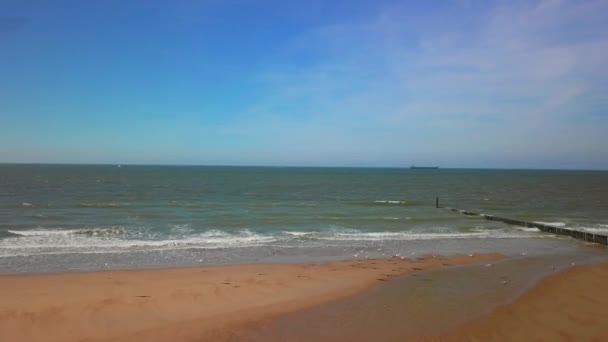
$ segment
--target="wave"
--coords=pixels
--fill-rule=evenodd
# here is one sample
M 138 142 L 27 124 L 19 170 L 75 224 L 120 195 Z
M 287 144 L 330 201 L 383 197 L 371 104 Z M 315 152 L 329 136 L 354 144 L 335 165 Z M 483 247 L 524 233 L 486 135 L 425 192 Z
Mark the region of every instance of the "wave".
M 551 222 L 535 221 L 535 223 L 543 224 L 546 225 L 561 228 L 566 226 L 566 223 L 562 222 Z
M 185 208 L 220 208 L 224 207 L 224 204 L 217 202 L 202 202 L 178 200 L 172 200 L 170 201 L 169 201 L 168 205 L 172 207 Z
M 38 214 L 35 214 L 28 216 L 33 219 L 45 221 L 56 221 L 63 220 L 66 218 L 63 216 L 54 215 Z
M 114 227 L 110 228 L 98 228 L 78 230 L 73 233 L 77 234 L 93 236 L 112 236 L 123 235 L 127 234 L 127 230 L 125 228 L 121 227 Z
M 336 241 L 334 240 L 353 241 L 362 241 L 366 240 L 370 241 L 389 240 L 424 240 L 433 239 L 456 238 L 489 237 L 529 237 L 529 234 L 517 234 L 510 230 L 509 231 L 493 229 L 484 229 L 480 227 L 463 227 L 467 229 L 454 229 L 446 227 L 436 227 L 422 231 L 388 231 L 364 232 L 353 229 L 342 229 L 330 231 L 284 231 L 282 234 L 298 238 Z
M 515 229 L 526 232 L 538 232 L 541 231 L 537 228 L 533 227 L 526 227 L 516 226 Z
M 187 248 L 219 248 L 255 246 L 260 244 L 276 241 L 275 237 L 256 233 L 246 230 L 230 233 L 217 230 L 211 230 L 203 233 L 195 234 L 185 237 L 171 236 L 161 239 L 151 233 L 143 237 L 132 239 L 127 237 L 137 234 L 125 234 L 129 229 L 115 228 L 100 228 L 98 229 L 68 230 L 48 230 L 44 229 L 26 230 L 8 230 L 10 234 L 15 235 L 17 239 L 0 239 L 0 256 L 82 253 L 118 253 L 122 252 Z
M 137 227 L 112 227 L 77 229 L 51 229 L 7 230 L 11 239 L 0 239 L 0 256 L 84 253 L 113 253 L 173 249 L 209 249 L 266 246 L 323 246 L 336 242 L 348 243 L 348 241 L 365 242 L 446 239 L 529 237 L 531 233 L 511 230 L 485 229 L 478 227 L 466 227 L 459 229 L 444 227 L 427 228 L 423 231 L 382 231 L 368 232 L 343 228 L 335 228 L 327 230 L 277 231 L 270 233 L 253 232 L 247 229 L 229 232 L 221 230 L 209 230 L 202 232 L 197 232 L 187 225 L 175 225 L 163 232 Z
M 590 233 L 594 233 L 607 234 L 608 232 L 608 226 L 604 225 L 600 225 L 599 227 L 577 227 L 577 229 L 585 231 Z
M 385 199 L 377 199 L 379 200 L 357 201 L 351 202 L 351 204 L 362 206 L 410 206 L 414 204 L 416 204 L 412 201 L 405 200 Z
M 339 233 L 323 236 L 323 239 L 333 241 L 372 241 L 395 240 L 423 240 L 449 238 L 466 238 L 487 236 L 491 233 L 482 232 L 476 233 L 424 233 L 402 232 L 359 232 L 355 233 Z
M 398 216 L 369 216 L 365 217 L 357 216 L 348 216 L 318 216 L 318 218 L 322 220 L 341 221 L 345 223 L 348 222 L 356 222 L 360 223 L 364 222 L 370 224 L 375 222 L 392 221 L 418 221 L 422 222 L 427 221 L 431 222 L 434 221 L 441 221 L 443 218 L 414 218 L 407 216 L 402 217 Z
M 461 226 L 457 228 L 458 230 L 458 231 L 467 233 L 468 232 L 478 232 L 482 230 L 483 229 L 478 227 L 472 226 Z
M 72 234 L 76 231 L 64 230 L 46 230 L 43 229 L 39 230 L 18 230 L 20 231 L 12 230 L 8 230 L 8 232 L 17 236 L 36 236 L 57 235 L 65 235 Z
M 78 204 L 79 207 L 86 208 L 116 208 L 127 207 L 131 204 L 127 203 L 106 202 L 82 202 Z
M 8 232 L 16 236 L 32 237 L 33 236 L 42 237 L 63 236 L 78 235 L 101 236 L 111 236 L 118 235 L 127 233 L 125 228 L 117 228 L 113 227 L 111 228 L 94 228 L 90 229 L 70 230 L 54 230 L 44 229 L 22 230 L 8 230 Z
M 174 224 L 170 226 L 170 232 L 174 234 L 185 235 L 192 234 L 194 231 L 190 224 Z
M 369 204 L 378 205 L 407 205 L 412 204 L 412 202 L 403 200 L 375 200 Z
M 282 233 L 287 235 L 298 236 L 305 236 L 317 233 L 315 232 L 307 231 L 301 232 L 303 231 L 283 231 Z
M 16 234 L 10 231 L 0 230 L 0 238 L 3 238 L 18 237 L 22 235 Z

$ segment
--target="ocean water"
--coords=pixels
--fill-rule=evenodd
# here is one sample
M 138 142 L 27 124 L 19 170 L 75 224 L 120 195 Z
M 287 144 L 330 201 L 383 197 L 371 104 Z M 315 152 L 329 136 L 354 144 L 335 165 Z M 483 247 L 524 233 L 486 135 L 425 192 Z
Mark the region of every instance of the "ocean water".
M 99 165 L 6 165 L 0 165 L 0 272 L 26 272 L 33 271 L 176 265 L 199 263 L 248 262 L 355 257 L 467 250 L 501 249 L 509 251 L 549 249 L 575 243 L 536 231 L 470 217 L 434 207 L 437 195 L 442 205 L 592 231 L 608 231 L 608 172 L 596 171 L 469 170 L 461 169 L 415 170 L 408 169 L 236 167 Z

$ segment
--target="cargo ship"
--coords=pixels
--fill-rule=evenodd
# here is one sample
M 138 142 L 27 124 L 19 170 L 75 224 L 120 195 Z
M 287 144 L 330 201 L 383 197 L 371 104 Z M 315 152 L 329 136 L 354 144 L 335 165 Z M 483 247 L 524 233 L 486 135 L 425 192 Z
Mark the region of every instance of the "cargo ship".
M 432 170 L 440 168 L 437 166 L 414 166 L 414 165 L 410 167 L 410 169 L 425 170 Z

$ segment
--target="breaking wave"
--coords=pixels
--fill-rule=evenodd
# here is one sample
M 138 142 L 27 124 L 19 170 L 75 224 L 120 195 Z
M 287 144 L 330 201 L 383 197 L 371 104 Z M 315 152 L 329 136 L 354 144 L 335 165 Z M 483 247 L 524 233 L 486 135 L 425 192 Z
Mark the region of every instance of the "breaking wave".
M 0 238 L 4 238 L 17 237 L 21 236 L 21 235 L 13 233 L 14 232 L 8 231 L 0 230 Z
M 119 227 L 76 229 L 50 229 L 8 230 L 0 241 L 0 256 L 56 254 L 83 253 L 113 253 L 171 249 L 209 249 L 266 246 L 298 247 L 305 246 L 323 246 L 336 242 L 342 243 L 367 241 L 371 242 L 444 239 L 462 239 L 518 237 L 528 237 L 531 233 L 515 230 L 487 229 L 480 228 L 454 229 L 446 227 L 427 228 L 423 230 L 365 232 L 353 229 L 339 228 L 315 231 L 277 231 L 270 233 L 262 233 L 244 229 L 230 232 L 219 230 L 196 231 L 187 225 L 173 225 L 168 231 L 161 232 L 138 227 Z
M 408 201 L 402 200 L 375 200 L 370 204 L 377 205 L 406 205 L 411 204 L 413 203 Z
M 608 226 L 604 225 L 600 225 L 599 227 L 578 227 L 578 229 L 591 233 L 606 234 L 608 234 Z
M 561 228 L 566 226 L 566 223 L 564 222 L 551 222 L 535 221 L 535 223 L 537 223 L 547 225 L 549 226 Z

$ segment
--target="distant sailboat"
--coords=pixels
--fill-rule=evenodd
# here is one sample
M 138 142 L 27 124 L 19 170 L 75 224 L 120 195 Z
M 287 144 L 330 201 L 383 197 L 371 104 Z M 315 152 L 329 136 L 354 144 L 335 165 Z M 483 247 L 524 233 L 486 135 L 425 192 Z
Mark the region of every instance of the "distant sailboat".
M 121 164 L 118 164 L 117 167 L 120 168 L 121 168 Z

